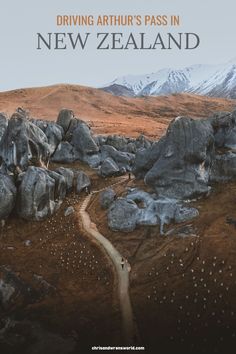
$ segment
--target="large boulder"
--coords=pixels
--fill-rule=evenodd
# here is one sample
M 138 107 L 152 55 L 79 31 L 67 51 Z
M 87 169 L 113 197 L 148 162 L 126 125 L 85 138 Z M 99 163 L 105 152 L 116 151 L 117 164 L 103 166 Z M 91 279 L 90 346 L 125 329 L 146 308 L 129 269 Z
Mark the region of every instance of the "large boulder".
M 0 113 L 0 142 L 1 140 L 3 135 L 6 129 L 8 124 L 8 120 L 6 115 L 4 113 Z
M 116 198 L 116 194 L 114 190 L 112 188 L 108 188 L 106 189 L 100 193 L 100 203 L 102 208 L 104 209 L 108 209 L 109 207 L 115 199 Z
M 195 120 L 184 117 L 179 117 L 172 121 L 167 131 L 166 136 L 155 146 L 156 160 L 153 165 L 145 175 L 144 182 L 153 188 L 159 196 L 183 199 L 203 195 L 209 192 L 208 186 L 211 163 L 214 156 L 214 133 L 210 120 Z M 145 167 L 150 166 L 154 159 L 152 155 L 152 159 L 143 163 Z M 137 173 L 137 169 L 134 169 L 134 173 Z M 151 149 L 155 148 L 152 145 Z
M 76 172 L 77 184 L 77 193 L 79 193 L 85 189 L 87 188 L 85 187 L 90 187 L 91 183 L 90 179 L 87 175 L 87 174 L 82 171 L 78 171 Z
M 108 157 L 102 163 L 100 169 L 100 174 L 104 177 L 109 177 L 115 175 L 117 175 L 120 171 L 119 167 L 113 159 Z
M 127 170 L 131 170 L 131 166 L 134 160 L 134 154 L 131 154 L 126 152 L 122 152 L 117 150 L 112 146 L 108 145 L 103 145 L 101 149 L 102 158 L 104 159 L 109 158 L 109 157 L 113 159 L 119 167 L 120 168 L 124 167 Z
M 106 145 L 108 145 L 114 147 L 116 150 L 125 152 L 127 151 L 128 139 L 122 136 L 116 135 L 109 135 L 106 139 Z
M 51 157 L 51 161 L 53 162 L 62 163 L 71 163 L 79 159 L 80 158 L 79 154 L 70 143 L 66 141 L 62 141 L 57 147 L 56 151 L 54 153 Z
M 160 198 L 138 189 L 132 189 L 126 197 L 127 200 L 131 200 L 136 203 L 139 208 L 139 212 L 136 223 L 138 225 L 147 225 L 151 226 L 158 225 L 160 226 L 160 233 L 163 234 L 164 232 L 164 225 L 170 224 L 172 221 L 177 223 L 184 222 L 190 220 L 199 215 L 197 209 L 188 206 L 182 205 L 179 201 L 175 199 L 165 198 Z
M 12 211 L 15 205 L 17 191 L 15 186 L 11 177 L 4 173 L 0 171 L 0 220 L 8 217 Z
M 54 123 L 49 123 L 45 131 L 45 135 L 47 136 L 49 147 L 50 145 L 50 151 L 52 155 L 62 140 L 64 135 L 64 131 L 62 127 Z
M 71 191 L 73 188 L 74 177 L 74 173 L 72 169 L 68 168 L 60 167 L 56 169 L 55 172 L 61 175 L 65 178 L 67 189 L 67 191 Z
M 153 166 L 156 161 L 160 158 L 163 147 L 165 143 L 165 138 L 162 138 L 154 143 L 148 148 L 140 148 L 137 152 L 135 156 L 135 158 L 132 170 L 133 174 L 139 179 L 144 178 L 147 173 Z
M 212 124 L 214 131 L 214 133 L 215 145 L 217 149 L 226 148 L 235 148 L 236 144 L 236 112 L 231 113 L 227 112 L 218 112 L 218 113 L 214 115 L 211 119 Z
M 65 133 L 66 133 L 70 126 L 72 119 L 73 121 L 74 115 L 74 114 L 72 110 L 66 109 L 62 109 L 59 113 L 57 120 L 57 124 L 62 127 Z
M 27 169 L 30 164 L 36 165 L 40 166 L 44 164 L 47 164 L 50 156 L 50 147 L 46 136 L 42 130 L 28 120 L 26 116 L 22 113 L 16 112 L 11 118 L 8 123 L 7 127 L 0 143 L 0 155 L 7 166 L 9 170 L 14 171 L 19 168 L 23 171 Z
M 77 126 L 73 132 L 71 143 L 75 148 L 83 157 L 86 161 L 86 156 L 98 153 L 99 149 L 93 137 L 92 136 L 90 129 L 86 123 L 81 121 L 77 124 Z
M 136 227 L 139 213 L 139 209 L 137 205 L 132 200 L 128 200 L 124 198 L 118 198 L 113 202 L 108 211 L 108 224 L 110 228 L 114 231 L 130 232 L 134 230 Z
M 216 156 L 213 162 L 211 170 L 210 179 L 211 182 L 225 182 L 229 181 L 234 180 L 236 179 L 236 154 L 231 152 L 227 152 L 227 153 L 220 155 L 216 155 Z
M 17 198 L 17 211 L 19 216 L 25 219 L 30 220 L 41 220 L 53 214 L 60 206 L 66 194 L 66 187 L 67 189 L 65 178 L 61 175 L 53 171 L 46 170 L 42 168 L 30 166 L 27 170 L 25 174 L 23 175 L 21 183 L 19 187 Z

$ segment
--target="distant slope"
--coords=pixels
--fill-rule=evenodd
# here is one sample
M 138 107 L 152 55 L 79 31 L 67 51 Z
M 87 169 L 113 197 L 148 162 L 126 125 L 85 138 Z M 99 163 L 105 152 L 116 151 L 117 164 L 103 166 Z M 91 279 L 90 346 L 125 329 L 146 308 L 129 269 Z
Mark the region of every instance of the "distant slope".
M 204 95 L 212 97 L 219 97 L 236 99 L 236 58 L 225 64 L 215 65 L 194 65 L 181 69 L 175 69 L 169 68 L 160 70 L 155 73 L 144 75 L 128 75 L 115 79 L 111 84 L 104 87 L 103 89 L 116 95 L 120 93 L 115 90 L 116 86 L 120 87 L 120 91 L 125 95 L 126 90 L 133 92 L 137 96 L 157 96 L 178 93 L 195 93 L 200 95 Z
M 0 111 L 4 111 L 10 115 L 20 106 L 29 110 L 32 116 L 43 119 L 56 120 L 59 110 L 63 108 L 69 108 L 73 110 L 75 114 L 90 123 L 95 133 L 100 134 L 121 134 L 129 136 L 136 136 L 142 133 L 152 138 L 160 137 L 165 131 L 166 127 L 170 120 L 179 115 L 188 115 L 194 117 L 205 117 L 209 116 L 216 111 L 232 111 L 236 105 L 236 101 L 223 99 L 218 99 L 190 94 L 180 94 L 168 96 L 154 97 L 118 97 L 98 89 L 74 85 L 56 85 L 48 87 L 23 89 L 5 92 L 0 93 Z

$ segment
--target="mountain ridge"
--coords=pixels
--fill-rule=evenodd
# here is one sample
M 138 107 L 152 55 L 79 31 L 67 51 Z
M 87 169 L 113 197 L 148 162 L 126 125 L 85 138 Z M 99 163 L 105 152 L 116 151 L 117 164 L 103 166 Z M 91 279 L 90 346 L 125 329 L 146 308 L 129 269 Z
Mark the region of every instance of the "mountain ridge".
M 154 73 L 141 75 L 129 75 L 118 77 L 109 84 L 102 87 L 103 90 L 119 96 L 159 96 L 180 93 L 192 93 L 206 96 L 227 98 L 232 99 L 236 99 L 236 58 L 231 59 L 228 63 L 213 65 L 196 64 L 180 69 L 167 68 L 161 69 Z

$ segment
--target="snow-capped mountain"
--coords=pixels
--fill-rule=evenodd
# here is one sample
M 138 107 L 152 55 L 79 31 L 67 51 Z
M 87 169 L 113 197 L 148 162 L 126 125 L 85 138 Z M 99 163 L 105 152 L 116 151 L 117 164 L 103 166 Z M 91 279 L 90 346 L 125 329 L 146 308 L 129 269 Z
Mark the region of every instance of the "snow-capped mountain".
M 195 65 L 180 69 L 173 69 L 169 68 L 160 70 L 155 73 L 144 75 L 128 75 L 116 79 L 110 84 L 103 87 L 103 89 L 115 95 L 128 96 L 156 96 L 187 92 L 210 96 L 230 98 L 236 98 L 236 58 L 225 64 L 215 65 Z

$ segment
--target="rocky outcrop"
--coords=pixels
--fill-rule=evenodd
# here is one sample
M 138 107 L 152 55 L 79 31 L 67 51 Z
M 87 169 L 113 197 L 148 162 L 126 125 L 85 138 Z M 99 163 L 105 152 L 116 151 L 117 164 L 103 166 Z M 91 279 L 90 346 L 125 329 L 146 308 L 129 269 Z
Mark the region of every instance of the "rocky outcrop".
M 108 224 L 110 228 L 114 231 L 130 232 L 134 230 L 136 227 L 139 213 L 139 209 L 136 204 L 132 200 L 128 200 L 124 198 L 119 198 L 113 202 L 108 211 Z
M 56 169 L 55 172 L 61 175 L 65 178 L 66 186 L 68 192 L 72 191 L 73 187 L 74 179 L 74 173 L 72 169 L 61 167 L 60 167 Z
M 108 209 L 109 207 L 115 199 L 116 198 L 116 194 L 114 190 L 112 188 L 108 188 L 106 189 L 100 193 L 100 204 L 103 209 Z
M 85 162 L 86 160 L 86 156 L 89 155 L 96 154 L 99 150 L 99 149 L 96 143 L 91 134 L 90 128 L 88 126 L 85 122 L 80 121 L 77 125 L 77 126 L 73 132 L 71 143 L 74 147 L 79 153 L 82 157 Z
M 212 159 L 214 155 L 214 132 L 210 121 L 206 120 L 195 120 L 184 117 L 174 119 L 168 129 L 165 137 L 144 152 L 136 158 L 135 165 L 133 171 L 136 176 L 144 175 L 145 183 L 153 188 L 158 195 L 167 197 L 184 199 L 206 194 L 209 190 L 208 184 Z
M 13 114 L 13 115 L 9 121 L 6 129 L 0 143 L 0 155 L 7 166 L 9 170 L 14 171 L 18 168 L 23 171 L 27 169 L 30 164 L 39 165 L 47 164 L 50 156 L 50 147 L 46 136 L 42 130 L 28 120 L 26 116 L 22 113 L 17 113 Z
M 76 180 L 77 184 L 76 185 L 77 193 L 79 193 L 85 189 L 90 187 L 91 183 L 90 178 L 82 171 L 77 171 L 76 174 Z
M 120 198 L 112 203 L 108 213 L 108 223 L 110 228 L 115 231 L 132 231 L 139 225 L 151 226 L 160 225 L 160 234 L 164 234 L 164 225 L 167 225 L 173 222 L 180 223 L 190 220 L 199 215 L 197 209 L 181 204 L 178 200 L 166 198 L 158 198 L 155 196 L 141 190 L 134 189 L 128 193 L 126 197 Z M 130 225 L 125 217 L 131 217 Z M 121 208 L 124 208 L 124 215 L 121 211 Z M 128 216 L 125 215 L 127 211 Z
M 12 178 L 6 174 L 1 171 L 0 172 L 0 220 L 5 219 L 9 216 L 13 209 L 15 205 L 17 191 Z
M 124 137 L 125 136 L 114 135 L 110 135 L 108 136 L 98 136 L 97 138 L 97 142 L 99 146 L 108 145 L 113 147 L 117 150 L 122 152 L 137 153 L 135 152 L 141 148 L 149 148 L 151 145 L 151 141 L 148 140 L 144 135 L 140 135 L 137 139 Z
M 49 123 L 45 131 L 45 135 L 47 136 L 49 147 L 50 145 L 50 153 L 53 154 L 62 140 L 64 135 L 64 132 L 62 127 L 54 123 Z
M 0 142 L 1 140 L 3 135 L 6 129 L 8 124 L 8 120 L 6 115 L 4 113 L 0 113 Z
M 122 152 L 117 150 L 113 147 L 109 145 L 103 145 L 101 149 L 101 154 L 103 162 L 104 161 L 107 159 L 112 159 L 118 167 L 118 168 L 121 173 L 124 173 L 128 171 L 131 171 L 134 158 L 134 156 L 136 155 L 125 152 Z
M 108 157 L 102 163 L 100 168 L 100 172 L 101 176 L 106 177 L 113 176 L 119 174 L 120 170 L 118 166 L 114 160 L 112 158 Z
M 72 119 L 73 121 L 74 115 L 74 114 L 72 110 L 66 109 L 62 109 L 59 113 L 57 120 L 57 124 L 62 127 L 65 133 L 66 133 L 70 126 Z
M 53 171 L 46 170 L 42 168 L 30 166 L 27 170 L 23 176 L 18 192 L 17 199 L 17 211 L 19 216 L 25 219 L 30 220 L 41 220 L 53 214 L 60 206 L 66 194 L 67 185 L 66 184 L 65 178 L 61 175 Z
M 52 162 L 63 163 L 71 163 L 79 159 L 80 156 L 79 155 L 75 150 L 73 146 L 68 142 L 66 141 L 67 142 L 62 141 L 58 146 L 54 154 L 52 155 L 51 160 Z

